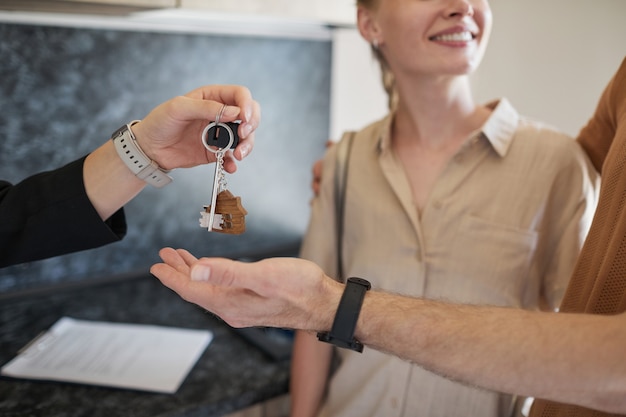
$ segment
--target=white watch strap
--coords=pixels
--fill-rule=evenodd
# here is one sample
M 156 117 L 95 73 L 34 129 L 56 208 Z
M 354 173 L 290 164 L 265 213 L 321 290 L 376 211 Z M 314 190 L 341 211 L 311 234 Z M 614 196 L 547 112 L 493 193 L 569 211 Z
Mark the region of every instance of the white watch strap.
M 140 148 L 132 131 L 131 126 L 140 121 L 136 120 L 123 126 L 114 133 L 112 137 L 117 153 L 131 171 L 140 179 L 155 187 L 160 188 L 172 182 L 172 178 L 167 173 L 167 171 L 161 169 L 156 162 L 151 160 Z

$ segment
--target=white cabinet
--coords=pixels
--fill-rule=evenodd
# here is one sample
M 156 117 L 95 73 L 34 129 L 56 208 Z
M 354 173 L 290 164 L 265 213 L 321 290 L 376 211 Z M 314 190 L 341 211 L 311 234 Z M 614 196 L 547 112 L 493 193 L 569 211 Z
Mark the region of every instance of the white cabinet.
M 356 18 L 356 0 L 227 0 L 180 0 L 180 8 L 187 10 L 199 10 L 215 12 L 238 13 L 249 15 L 262 16 L 283 19 L 288 19 L 317 22 L 335 26 L 354 26 Z
M 65 2 L 81 3 L 90 4 L 97 4 L 116 5 L 134 7 L 144 7 L 148 8 L 167 7 L 176 7 L 177 3 L 177 0 L 62 0 Z M 49 3 L 54 2 L 49 0 L 47 2 Z
M 0 10 L 16 12 L 57 13 L 90 14 L 113 15 L 124 15 L 139 10 L 144 10 L 162 8 L 176 7 L 178 0 L 62 0 L 0 0 Z
M 0 0 L 0 22 L 20 23 L 77 27 L 120 28 L 124 29 L 198 33 L 302 38 L 324 40 L 330 40 L 333 28 L 354 27 L 356 18 L 356 0 L 351 0 Z
M 124 16 L 139 11 L 162 9 L 171 12 L 176 16 L 195 13 L 204 16 L 219 14 L 244 16 L 255 19 L 271 19 L 275 21 L 283 21 L 321 24 L 331 26 L 354 26 L 356 14 L 355 0 L 0 0 L 0 10 L 45 13 L 62 13 Z

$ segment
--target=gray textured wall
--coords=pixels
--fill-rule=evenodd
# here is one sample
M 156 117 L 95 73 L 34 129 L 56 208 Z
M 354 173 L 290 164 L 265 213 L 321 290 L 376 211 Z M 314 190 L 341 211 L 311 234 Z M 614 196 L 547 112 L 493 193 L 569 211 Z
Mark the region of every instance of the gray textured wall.
M 246 232 L 238 237 L 209 233 L 198 226 L 199 211 L 209 200 L 213 169 L 207 166 L 173 172 L 175 183 L 159 191 L 148 187 L 126 208 L 130 231 L 123 241 L 106 247 L 52 259 L 0 269 L 0 292 L 15 291 L 45 284 L 80 280 L 147 269 L 157 258 L 157 250 L 164 246 L 185 247 L 200 255 L 247 257 L 283 252 L 283 248 L 297 246 L 306 226 L 309 212 L 310 188 L 310 167 L 323 153 L 328 133 L 331 46 L 329 41 L 286 40 L 281 39 L 95 30 L 0 24 L 0 178 L 15 182 L 38 171 L 54 168 L 82 156 L 108 139 L 111 132 L 127 121 L 142 117 L 160 102 L 204 84 L 226 83 L 247 85 L 262 107 L 262 126 L 257 130 L 255 150 L 240 166 L 236 174 L 228 176 L 229 190 L 240 196 L 248 212 Z

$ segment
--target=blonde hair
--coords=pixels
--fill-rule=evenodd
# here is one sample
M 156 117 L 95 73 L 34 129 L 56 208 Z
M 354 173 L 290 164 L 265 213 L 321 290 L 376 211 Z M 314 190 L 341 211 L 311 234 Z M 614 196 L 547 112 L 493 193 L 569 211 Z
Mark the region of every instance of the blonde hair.
M 388 97 L 388 106 L 389 110 L 393 110 L 397 104 L 398 98 L 395 77 L 389 67 L 388 63 L 376 44 L 372 43 L 371 46 L 372 54 L 379 63 L 381 71 L 381 79 L 383 87 Z M 377 8 L 380 0 L 357 0 L 357 5 L 373 10 Z

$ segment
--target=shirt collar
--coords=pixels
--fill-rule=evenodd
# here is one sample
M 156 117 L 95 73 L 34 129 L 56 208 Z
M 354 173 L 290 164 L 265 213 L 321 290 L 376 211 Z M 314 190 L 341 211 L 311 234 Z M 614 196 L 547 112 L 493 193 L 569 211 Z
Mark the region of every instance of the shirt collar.
M 485 106 L 492 109 L 492 113 L 480 130 L 492 146 L 499 156 L 504 157 L 507 153 L 512 141 L 519 122 L 520 117 L 518 113 L 506 98 L 488 103 Z
M 491 114 L 480 130 L 471 136 L 483 135 L 491 145 L 498 155 L 502 157 L 506 155 L 511 144 L 520 119 L 519 114 L 506 98 L 487 103 L 486 106 L 492 110 Z M 380 133 L 379 150 L 382 152 L 391 149 L 391 128 L 393 117 L 393 112 L 382 119 L 380 127 Z

